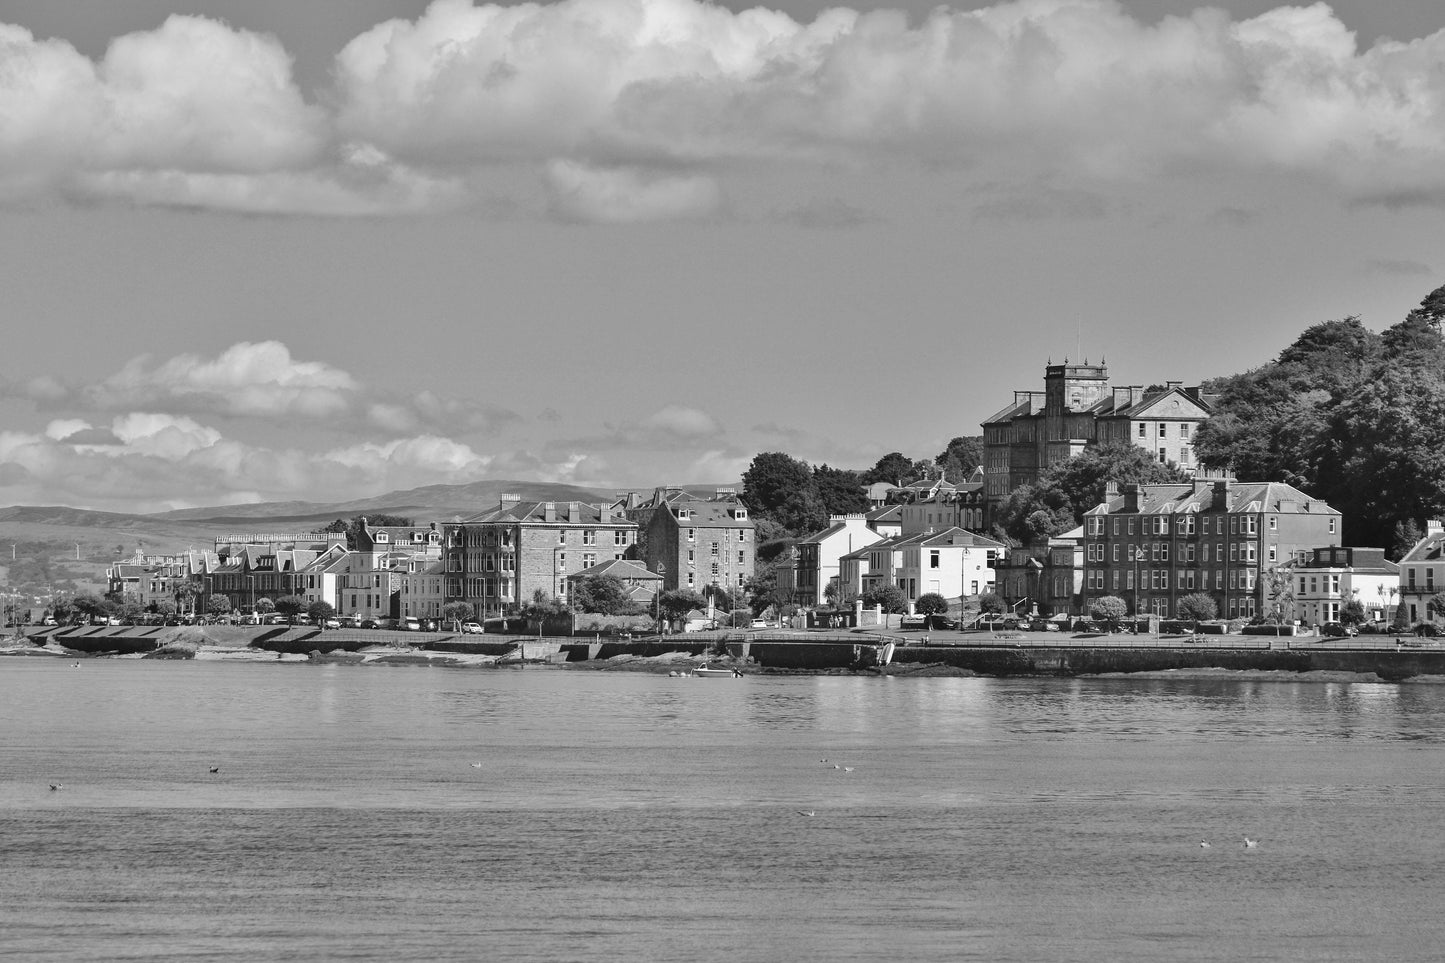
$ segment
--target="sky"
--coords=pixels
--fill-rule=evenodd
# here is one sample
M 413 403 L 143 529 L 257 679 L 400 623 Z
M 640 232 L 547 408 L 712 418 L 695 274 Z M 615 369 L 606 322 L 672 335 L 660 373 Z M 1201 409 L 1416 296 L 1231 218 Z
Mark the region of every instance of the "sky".
M 1192 383 L 1264 364 L 1309 324 L 1355 314 L 1376 331 L 1395 323 L 1445 279 L 1445 10 L 1434 0 L 1284 6 L 1251 0 L 1047 0 L 842 6 L 799 0 L 764 9 L 681 0 L 593 0 L 493 6 L 464 0 L 0 0 L 0 503 L 137 511 L 294 499 L 329 501 L 484 479 L 559 481 L 607 489 L 736 482 L 756 452 L 783 451 L 814 464 L 866 468 L 891 450 L 928 458 L 1042 379 L 1047 362 L 1105 359 L 1115 384 Z

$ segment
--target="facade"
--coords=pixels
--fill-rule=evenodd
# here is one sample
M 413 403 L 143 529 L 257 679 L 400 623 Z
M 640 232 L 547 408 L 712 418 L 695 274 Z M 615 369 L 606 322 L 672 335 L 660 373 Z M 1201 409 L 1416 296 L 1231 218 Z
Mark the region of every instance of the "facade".
M 393 566 L 397 574 L 398 590 L 398 617 L 413 617 L 440 621 L 442 617 L 442 607 L 445 602 L 445 586 L 446 564 L 440 557 L 423 554 L 416 554 L 397 561 Z
M 844 556 L 881 540 L 883 536 L 868 526 L 866 514 L 831 515 L 829 527 L 798 542 L 794 547 L 796 553 L 792 566 L 780 565 L 778 587 L 787 592 L 796 604 L 812 607 L 824 604 L 827 585 L 840 575 L 840 561 Z
M 971 480 L 955 486 L 951 485 L 930 495 L 900 504 L 901 532 L 907 534 L 941 530 L 951 527 L 980 532 L 984 527 L 985 511 L 983 475 L 977 471 Z
M 1034 612 L 1044 616 L 1063 614 L 1081 614 L 1085 572 L 1084 560 L 1085 556 L 1083 526 L 1033 545 L 1009 548 L 995 565 L 997 586 L 995 591 L 1009 608 L 1017 613 Z
M 1295 584 L 1293 618 L 1309 626 L 1339 621 L 1344 605 L 1357 600 L 1364 607 L 1367 621 L 1388 621 L 1393 618 L 1396 596 L 1400 582 L 1400 565 L 1386 560 L 1384 548 L 1317 548 L 1295 562 L 1292 569 Z
M 177 612 L 188 613 L 206 611 L 206 576 L 220 563 L 215 553 L 190 551 L 171 555 L 145 555 L 138 551 L 133 557 L 107 567 L 107 594 L 111 599 L 134 601 L 147 608 L 161 602 L 175 603 Z
M 445 601 L 468 601 L 480 617 L 514 614 L 540 590 L 548 598 L 567 599 L 568 574 L 592 567 L 604 560 L 625 558 L 636 546 L 638 526 L 610 504 L 522 502 L 517 495 L 503 494 L 497 508 L 442 526 L 446 567 Z
M 206 578 L 206 595 L 219 594 L 226 596 L 230 604 L 230 611 L 254 614 L 260 599 L 274 600 L 289 595 L 306 596 L 304 573 L 322 553 L 311 549 L 279 548 L 272 544 L 263 544 L 238 546 L 231 542 L 226 548 L 233 553 L 220 556 L 218 564 Z M 331 550 L 344 553 L 344 544 Z
M 736 595 L 755 571 L 756 531 L 746 507 L 732 489 L 718 489 L 710 499 L 672 489 L 658 489 L 651 503 L 643 507 L 647 520 L 643 560 L 647 569 L 661 576 L 663 590 L 687 589 L 700 592 L 709 585 L 719 586 Z
M 862 595 L 886 584 L 894 584 L 902 591 L 910 607 L 923 594 L 938 594 L 949 600 L 973 597 L 994 591 L 995 576 L 992 565 L 1005 547 L 994 540 L 952 526 L 944 530 L 898 535 L 875 542 L 840 558 L 840 581 L 853 595 Z
M 663 577 L 647 569 L 639 562 L 623 559 L 612 559 L 568 575 L 568 598 L 574 597 L 576 582 L 591 577 L 608 576 L 617 578 L 625 587 L 630 601 L 640 604 L 651 604 L 656 595 L 662 590 Z
M 1244 618 L 1286 611 L 1294 588 L 1288 564 L 1318 548 L 1337 548 L 1341 542 L 1341 514 L 1327 504 L 1284 483 L 1195 479 L 1191 484 L 1127 485 L 1121 493 L 1111 489 L 1104 502 L 1084 514 L 1085 579 L 1080 607 L 1086 611 L 1092 599 L 1112 595 L 1126 600 L 1131 613 L 1175 617 L 1179 598 L 1201 591 L 1214 597 L 1222 618 Z
M 1445 522 L 1439 519 L 1428 521 L 1426 535 L 1399 561 L 1399 604 L 1412 624 L 1429 619 L 1445 617 L 1445 612 L 1434 611 L 1430 601 L 1433 596 L 1445 590 Z
M 903 534 L 903 506 L 894 504 L 882 506 L 871 510 L 864 515 L 867 526 L 886 538 Z
M 988 524 L 1013 491 L 1035 481 L 1049 467 L 1079 455 L 1088 445 L 1125 442 L 1142 447 L 1161 462 L 1172 463 L 1188 472 L 1198 468 L 1191 443 L 1198 428 L 1210 415 L 1213 407 L 1198 387 L 1185 388 L 1178 382 L 1168 382 L 1162 390 L 1148 391 L 1140 386 L 1111 387 L 1106 364 L 1071 364 L 1046 365 L 1044 391 L 1016 390 L 1013 402 L 981 423 L 984 437 L 984 499 Z

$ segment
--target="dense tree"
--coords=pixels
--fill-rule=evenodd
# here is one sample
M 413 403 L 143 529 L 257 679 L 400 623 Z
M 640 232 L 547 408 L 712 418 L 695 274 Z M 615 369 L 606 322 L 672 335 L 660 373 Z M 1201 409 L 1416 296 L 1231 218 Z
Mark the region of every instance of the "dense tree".
M 844 608 L 852 606 L 858 595 L 850 586 L 846 586 L 837 576 L 831 578 L 824 590 L 825 601 L 830 605 L 836 608 Z
M 744 501 L 756 515 L 773 522 L 793 536 L 799 536 L 821 529 L 826 522 L 827 512 L 814 484 L 811 468 L 805 463 L 780 452 L 756 454 L 744 476 Z
M 464 601 L 451 601 L 442 605 L 440 614 L 444 620 L 451 623 L 454 631 L 460 631 L 461 623 L 471 620 L 475 614 L 475 610 L 472 604 Z
M 1366 621 L 1366 612 L 1364 604 L 1355 598 L 1344 604 L 1341 609 L 1339 619 L 1341 623 L 1348 626 L 1353 625 L 1360 625 Z
M 706 602 L 697 592 L 687 589 L 677 589 L 661 592 L 656 600 L 664 617 L 670 621 L 675 621 L 684 617 L 689 611 L 706 608 Z
M 277 607 L 275 602 L 270 598 L 264 596 L 255 600 L 254 611 L 259 614 L 269 614 L 276 611 Z
M 276 612 L 286 618 L 288 622 L 294 624 L 295 618 L 305 610 L 306 604 L 304 599 L 296 595 L 286 595 L 276 599 L 274 605 Z
M 981 614 L 1001 614 L 1007 611 L 1007 607 L 1003 600 L 996 594 L 992 593 L 984 593 L 979 598 L 979 610 Z
M 825 464 L 814 468 L 812 474 L 814 486 L 827 515 L 850 514 L 867 512 L 870 506 L 860 474 L 855 471 L 832 468 Z
M 620 614 L 633 608 L 626 586 L 619 577 L 609 575 L 595 575 L 576 581 L 574 591 L 574 602 L 583 612 L 609 615 Z
M 1407 518 L 1396 523 L 1393 528 L 1390 540 L 1387 544 L 1387 557 L 1392 560 L 1397 561 L 1410 551 L 1423 537 L 1423 533 L 1419 525 L 1412 519 Z
M 181 582 L 176 585 L 173 592 L 173 596 L 176 601 L 178 611 L 194 614 L 195 601 L 200 591 L 192 582 Z
M 365 516 L 357 515 L 348 520 L 339 518 L 326 526 L 322 531 L 334 533 L 345 533 L 347 537 L 347 548 L 353 551 L 357 548 L 363 517 L 371 528 L 394 526 L 403 527 L 415 525 L 414 519 L 408 517 L 384 514 L 370 514 Z
M 710 584 L 703 587 L 701 594 L 705 602 L 709 602 L 713 607 L 715 611 L 727 611 L 733 608 L 733 596 L 728 590 L 720 585 Z
M 915 461 L 896 451 L 883 456 L 874 466 L 863 473 L 861 477 L 862 484 L 868 485 L 880 482 L 897 485 L 906 484 L 920 477 L 916 472 Z
M 937 593 L 925 593 L 918 598 L 915 603 L 915 612 L 925 615 L 944 614 L 948 611 L 948 603 L 942 595 Z
M 324 627 L 324 623 L 335 616 L 335 609 L 331 604 L 323 600 L 317 600 L 308 605 L 305 610 L 314 625 Z
M 521 615 L 525 619 L 536 624 L 537 632 L 541 633 L 545 621 L 549 618 L 553 618 L 564 614 L 568 611 L 566 604 L 560 600 L 550 595 L 544 590 L 539 588 L 534 591 L 530 601 L 521 607 Z
M 869 607 L 880 606 L 883 612 L 887 614 L 898 614 L 906 611 L 907 601 L 905 594 L 897 585 L 890 583 L 883 583 L 864 593 L 862 597 L 864 604 Z
M 1081 524 L 1083 513 L 1104 501 L 1106 486 L 1110 481 L 1119 485 L 1182 482 L 1186 478 L 1177 468 L 1159 463 L 1147 450 L 1125 443 L 1089 447 L 1079 456 L 1046 469 L 1035 484 L 1023 486 L 1011 495 L 1000 512 L 1001 524 L 1008 535 L 1026 544 L 1063 532 Z
M 1194 592 L 1186 595 L 1179 599 L 1176 609 L 1177 618 L 1192 621 L 1208 621 L 1216 618 L 1218 613 L 1218 607 L 1215 599 L 1207 593 L 1201 592 Z
M 206 605 L 207 612 L 213 615 L 219 616 L 227 614 L 231 609 L 231 604 L 230 600 L 226 595 L 219 593 L 214 593 L 208 597 Z
M 106 602 L 102 597 L 93 593 L 82 593 L 74 597 L 72 604 L 76 614 L 85 619 L 89 620 L 107 616 L 109 612 Z
M 178 609 L 173 599 L 163 598 L 157 600 L 150 605 L 150 609 L 155 613 L 167 618 L 177 615 Z
M 952 439 L 936 459 L 936 463 L 943 473 L 945 479 L 954 483 L 966 481 L 983 461 L 983 436 L 959 436 Z
M 1445 619 L 1445 591 L 1435 593 L 1429 598 L 1427 602 L 1428 609 L 1432 618 L 1438 620 Z
M 1117 625 L 1128 613 L 1127 606 L 1123 599 L 1115 596 L 1103 596 L 1092 601 L 1090 605 L 1090 615 L 1092 619 L 1112 625 Z

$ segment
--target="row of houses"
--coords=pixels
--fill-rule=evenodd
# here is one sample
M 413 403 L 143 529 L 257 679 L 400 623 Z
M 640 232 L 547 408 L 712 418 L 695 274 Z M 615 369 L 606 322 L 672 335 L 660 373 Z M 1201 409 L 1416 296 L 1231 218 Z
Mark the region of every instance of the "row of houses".
M 108 591 L 115 597 L 129 596 L 144 604 L 167 598 L 202 610 L 212 595 L 223 595 L 233 611 L 254 612 L 260 600 L 296 595 L 308 604 L 324 600 L 342 615 L 364 618 L 400 617 L 439 618 L 447 602 L 468 602 L 479 617 L 513 614 L 538 593 L 568 603 L 582 579 L 606 574 L 620 579 L 633 602 L 648 603 L 663 589 L 741 588 L 755 572 L 755 527 L 735 489 L 717 489 L 709 496 L 669 487 L 656 489 L 649 500 L 628 492 L 607 503 L 526 501 L 504 493 L 497 506 L 470 517 L 411 526 L 371 526 L 363 518 L 354 546 L 348 547 L 345 534 L 322 532 L 236 534 L 217 537 L 215 551 L 174 556 L 138 556 L 110 567 Z

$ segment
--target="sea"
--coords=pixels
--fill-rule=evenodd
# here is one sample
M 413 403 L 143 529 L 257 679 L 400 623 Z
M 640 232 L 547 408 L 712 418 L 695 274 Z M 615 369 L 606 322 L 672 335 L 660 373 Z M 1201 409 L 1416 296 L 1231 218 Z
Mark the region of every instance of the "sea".
M 0 660 L 0 957 L 7 960 L 794 961 L 1440 960 L 1445 944 L 1445 685 L 1263 680 L 1235 674 L 1177 679 L 1030 679 L 783 676 L 707 679 L 618 671 L 12 658 Z

